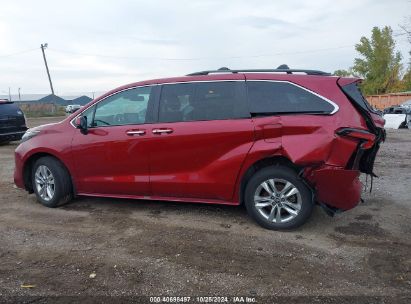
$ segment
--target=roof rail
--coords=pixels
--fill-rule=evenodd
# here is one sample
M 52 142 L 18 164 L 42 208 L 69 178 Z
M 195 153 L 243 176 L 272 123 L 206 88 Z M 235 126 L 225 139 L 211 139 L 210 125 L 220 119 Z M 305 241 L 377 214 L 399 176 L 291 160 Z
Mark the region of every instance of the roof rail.
M 188 74 L 185 76 L 196 76 L 213 74 L 218 73 L 234 73 L 232 74 L 241 73 L 285 73 L 289 74 L 298 73 L 304 73 L 308 75 L 331 76 L 331 74 L 326 72 L 316 70 L 296 69 L 282 68 L 287 66 L 285 65 L 281 65 L 279 68 L 275 69 L 238 69 L 232 70 L 228 68 L 224 67 L 217 70 L 207 70 Z

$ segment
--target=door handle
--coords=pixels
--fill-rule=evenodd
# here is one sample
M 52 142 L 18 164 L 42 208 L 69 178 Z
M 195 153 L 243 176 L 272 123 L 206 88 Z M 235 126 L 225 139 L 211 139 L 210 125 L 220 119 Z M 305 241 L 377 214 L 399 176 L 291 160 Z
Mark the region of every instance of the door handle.
M 153 129 L 152 132 L 154 134 L 159 134 L 157 135 L 165 134 L 169 134 L 173 132 L 173 129 L 167 128 L 162 128 L 160 129 Z
M 146 131 L 144 130 L 129 130 L 125 133 L 130 136 L 134 136 L 136 135 L 141 136 L 146 134 Z

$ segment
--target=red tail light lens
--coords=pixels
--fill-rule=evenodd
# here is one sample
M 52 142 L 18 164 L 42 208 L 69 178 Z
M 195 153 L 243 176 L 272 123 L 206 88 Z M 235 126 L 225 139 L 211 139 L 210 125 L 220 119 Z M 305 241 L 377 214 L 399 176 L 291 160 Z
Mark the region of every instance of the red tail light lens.
M 374 145 L 376 137 L 375 134 L 365 130 L 352 128 L 342 128 L 336 131 L 336 133 L 340 136 L 351 138 L 360 142 L 361 142 L 361 148 L 365 149 L 369 149 L 370 148 Z

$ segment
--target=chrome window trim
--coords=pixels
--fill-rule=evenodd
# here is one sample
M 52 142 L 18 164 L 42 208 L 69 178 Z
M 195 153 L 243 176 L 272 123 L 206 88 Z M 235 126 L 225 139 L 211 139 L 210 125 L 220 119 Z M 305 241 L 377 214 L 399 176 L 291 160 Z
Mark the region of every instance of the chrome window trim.
M 306 91 L 322 99 L 330 104 L 334 107 L 334 110 L 328 114 L 325 115 L 332 115 L 336 113 L 339 109 L 339 106 L 335 103 L 329 99 L 313 91 L 302 86 L 287 80 L 262 80 L 254 79 L 252 80 L 248 80 L 246 81 L 255 82 L 273 82 L 288 83 Z
M 287 83 L 293 85 L 310 93 L 331 104 L 334 108 L 334 110 L 326 115 L 333 115 L 339 110 L 339 106 L 335 103 L 329 99 L 313 91 L 295 83 L 287 80 L 264 80 L 254 79 L 250 80 L 244 79 L 221 79 L 217 80 L 193 80 L 185 81 L 165 82 L 153 84 L 135 86 L 118 91 L 111 94 L 105 97 L 97 102 L 92 104 L 86 108 L 73 118 L 70 123 L 75 129 L 76 127 L 73 122 L 78 117 L 83 113 L 93 106 L 94 106 L 112 96 L 125 91 L 137 88 L 144 87 L 163 85 L 170 84 L 199 83 L 222 82 L 240 82 L 238 81 L 247 82 L 266 82 Z

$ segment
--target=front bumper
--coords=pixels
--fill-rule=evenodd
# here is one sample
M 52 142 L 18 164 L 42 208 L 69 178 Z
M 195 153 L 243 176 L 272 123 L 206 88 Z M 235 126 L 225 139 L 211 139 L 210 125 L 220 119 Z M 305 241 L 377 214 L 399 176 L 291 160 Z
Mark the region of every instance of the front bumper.
M 0 134 L 0 142 L 16 141 L 21 139 L 24 134 L 27 131 L 17 131 L 19 132 L 1 133 Z
M 15 151 L 15 160 L 14 179 L 14 183 L 15 183 L 17 187 L 25 189 L 24 177 L 23 170 L 23 163 L 22 156 L 19 152 L 19 147 L 17 147 L 17 149 Z

